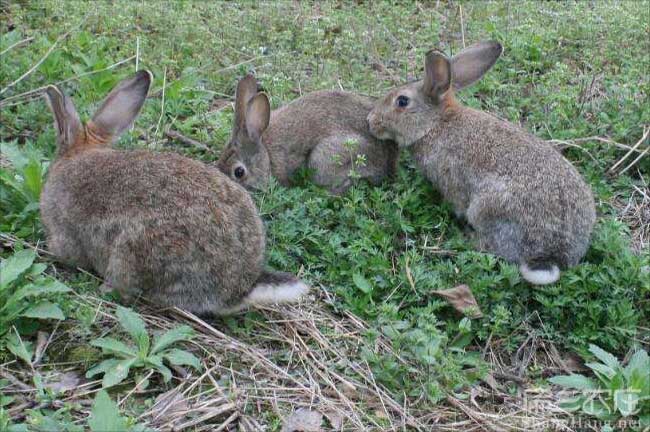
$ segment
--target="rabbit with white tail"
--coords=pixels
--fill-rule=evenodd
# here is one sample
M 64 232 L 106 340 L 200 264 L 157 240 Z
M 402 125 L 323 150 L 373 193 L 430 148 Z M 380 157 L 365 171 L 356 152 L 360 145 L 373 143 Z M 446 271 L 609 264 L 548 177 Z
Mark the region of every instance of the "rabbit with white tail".
M 335 194 L 344 193 L 350 186 L 355 175 L 376 184 L 396 173 L 398 149 L 394 142 L 382 143 L 370 134 L 366 120 L 367 115 L 373 107 L 373 101 L 369 98 L 348 92 L 332 91 L 321 91 L 310 93 L 272 112 L 267 95 L 258 91 L 257 82 L 252 75 L 248 75 L 239 81 L 236 92 L 235 119 L 230 140 L 216 165 L 234 180 L 249 188 L 261 189 L 266 186 L 271 176 L 276 177 L 280 184 L 289 185 L 291 176 L 301 167 L 307 167 L 313 171 L 312 180 Z
M 54 86 L 48 87 L 45 94 L 54 115 L 59 154 L 51 165 L 41 199 L 41 214 L 51 252 L 72 264 L 97 271 L 105 280 L 105 288 L 116 289 L 127 302 L 140 296 L 163 306 L 176 306 L 198 314 L 222 314 L 234 312 L 252 304 L 272 303 L 298 300 L 309 288 L 291 274 L 264 270 L 265 231 L 255 205 L 246 190 L 213 167 L 175 154 L 144 151 L 117 151 L 110 146 L 133 122 L 145 101 L 152 79 L 150 71 L 139 71 L 112 90 L 88 124 L 82 124 L 71 100 Z
M 451 59 L 437 51 L 427 52 L 424 80 L 396 88 L 379 101 L 368 116 L 369 129 L 378 138 L 395 140 L 399 146 L 409 148 L 419 168 L 452 204 L 458 216 L 465 217 L 475 231 L 478 247 L 518 264 L 523 278 L 533 284 L 551 284 L 559 279 L 561 269 L 576 265 L 586 253 L 596 216 L 592 192 L 575 168 L 547 143 L 516 126 L 483 112 L 461 106 L 454 98 L 454 92 L 475 82 L 492 67 L 502 52 L 501 44 L 490 41 L 478 43 L 465 49 Z

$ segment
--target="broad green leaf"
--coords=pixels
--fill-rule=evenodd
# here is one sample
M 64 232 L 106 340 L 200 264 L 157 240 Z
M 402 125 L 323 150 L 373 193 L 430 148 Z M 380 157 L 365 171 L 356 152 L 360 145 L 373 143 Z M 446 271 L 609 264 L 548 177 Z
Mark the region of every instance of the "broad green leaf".
M 32 250 L 23 250 L 18 252 L 17 252 L 10 257 L 4 260 L 0 264 L 0 289 L 4 289 L 9 286 L 9 284 L 16 280 L 17 278 L 31 267 L 35 259 L 36 255 Z
M 190 352 L 178 349 L 171 349 L 163 354 L 163 356 L 167 361 L 173 365 L 185 365 L 190 366 L 197 370 L 201 370 L 201 364 L 197 357 L 196 357 Z
M 372 287 L 368 280 L 359 273 L 355 272 L 353 275 L 353 281 L 356 286 L 363 292 L 367 294 L 371 293 L 372 291 Z
M 620 365 L 620 364 L 616 357 L 595 345 L 591 344 L 589 347 L 589 351 L 595 356 L 602 362 L 606 365 L 613 369 L 617 369 Z
M 162 361 L 162 357 L 158 355 L 154 356 L 151 356 L 146 359 L 146 362 L 156 368 L 163 376 L 164 382 L 168 382 L 172 379 L 172 374 L 170 370 L 164 365 Z
M 54 279 L 50 279 L 37 285 L 38 284 L 28 284 L 16 291 L 7 301 L 7 305 L 13 304 L 25 298 L 39 296 L 48 294 L 52 294 L 69 292 L 72 290 L 62 283 Z
M 48 301 L 42 301 L 24 311 L 21 316 L 25 317 L 43 319 L 54 319 L 61 320 L 65 319 L 65 317 L 59 306 L 55 304 Z
M 42 187 L 43 175 L 40 162 L 32 158 L 29 163 L 25 167 L 23 171 L 23 175 L 25 188 L 28 192 L 32 200 L 37 201 L 39 200 Z
M 150 354 L 157 354 L 164 349 L 178 341 L 185 341 L 190 340 L 194 336 L 194 332 L 192 328 L 186 325 L 182 325 L 174 328 L 168 331 L 156 339 Z
M 145 324 L 140 315 L 129 309 L 118 305 L 116 312 L 116 316 L 120 324 L 131 336 L 136 342 L 139 348 L 140 353 L 144 356 L 148 353 L 150 343 Z
M 47 265 L 43 263 L 35 263 L 37 264 L 33 264 L 29 271 L 28 275 L 34 277 L 39 275 L 44 272 L 47 268 Z
M 591 370 L 595 372 L 598 377 L 605 383 L 609 385 L 610 380 L 616 375 L 616 371 L 612 369 L 607 365 L 600 363 L 590 362 L 585 364 L 585 366 L 590 368 Z
M 639 348 L 630 359 L 627 365 L 624 370 L 624 374 L 628 380 L 632 377 L 635 372 L 645 375 L 650 379 L 650 358 L 647 352 Z
M 125 418 L 121 417 L 117 405 L 110 398 L 108 394 L 105 390 L 100 390 L 95 399 L 90 417 L 87 424 L 92 432 L 123 431 L 127 431 L 127 423 Z
M 91 345 L 102 349 L 105 354 L 116 354 L 125 357 L 129 358 L 133 357 L 137 357 L 138 354 L 136 350 L 120 341 L 112 338 L 107 337 L 105 338 L 99 338 L 94 340 L 90 342 Z
M 615 408 L 620 412 L 622 416 L 627 417 L 635 413 L 638 405 L 640 392 L 636 392 L 627 390 L 618 390 L 614 392 L 614 404 Z
M 591 379 L 582 375 L 576 374 L 572 374 L 570 375 L 556 376 L 549 379 L 551 383 L 565 387 L 580 390 L 592 390 L 598 388 L 597 384 Z
M 109 370 L 114 368 L 121 360 L 115 359 L 107 359 L 90 369 L 86 373 L 86 378 L 91 378 L 99 374 L 104 373 Z
M 132 358 L 119 361 L 115 364 L 113 368 L 107 370 L 104 374 L 102 382 L 102 387 L 105 388 L 111 387 L 120 383 L 127 378 L 131 367 L 138 359 Z
M 584 396 L 577 396 L 579 397 L 570 398 L 563 400 L 558 405 L 563 409 L 569 412 L 574 412 L 580 410 L 586 399 Z
M 26 364 L 31 365 L 33 355 L 32 344 L 24 341 L 20 337 L 15 328 L 14 328 L 12 333 L 6 338 L 6 345 L 10 352 L 11 352 L 16 356 L 24 361 Z
M 595 417 L 601 419 L 605 419 L 609 417 L 612 413 L 611 408 L 606 405 L 602 402 L 597 399 L 589 399 L 583 404 L 582 408 L 583 412 L 587 414 Z

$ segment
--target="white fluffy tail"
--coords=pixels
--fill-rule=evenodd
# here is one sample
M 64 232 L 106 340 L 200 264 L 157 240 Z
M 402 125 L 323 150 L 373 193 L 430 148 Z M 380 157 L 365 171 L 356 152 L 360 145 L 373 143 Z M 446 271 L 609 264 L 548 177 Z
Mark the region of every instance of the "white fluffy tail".
M 531 269 L 526 263 L 522 263 L 519 268 L 521 274 L 524 279 L 530 283 L 536 285 L 545 285 L 550 284 L 555 282 L 559 279 L 560 275 L 560 270 L 557 265 L 551 265 L 547 268 L 541 269 Z
M 296 302 L 306 295 L 310 289 L 308 285 L 296 278 L 293 274 L 264 270 L 256 282 L 255 286 L 241 302 L 228 308 L 221 309 L 217 314 L 222 315 L 227 315 L 235 313 L 254 305 L 275 304 Z
M 248 305 L 283 303 L 297 302 L 309 291 L 309 287 L 300 280 L 294 279 L 295 280 L 275 285 L 262 283 L 255 286 L 244 300 Z

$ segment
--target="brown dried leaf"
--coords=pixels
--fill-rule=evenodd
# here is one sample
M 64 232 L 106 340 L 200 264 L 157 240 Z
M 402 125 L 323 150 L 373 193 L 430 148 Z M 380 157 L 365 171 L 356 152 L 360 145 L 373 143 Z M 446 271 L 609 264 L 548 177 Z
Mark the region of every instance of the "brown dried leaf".
M 173 389 L 161 394 L 157 397 L 151 410 L 153 419 L 158 423 L 162 423 L 180 420 L 181 414 L 186 412 L 190 409 L 186 399 L 180 390 L 176 388 Z
M 80 376 L 76 372 L 72 371 L 73 372 L 67 372 L 56 376 L 52 379 L 48 379 L 44 386 L 49 389 L 56 393 L 61 392 L 66 392 L 77 388 L 81 380 Z
M 335 431 L 339 431 L 342 430 L 343 422 L 343 417 L 338 412 L 331 410 L 324 410 L 326 411 L 322 411 L 322 413 L 327 419 Z
M 481 318 L 483 315 L 470 289 L 467 285 L 463 284 L 451 289 L 433 291 L 433 293 L 445 299 L 458 311 L 472 318 Z
M 288 417 L 286 418 L 281 432 L 321 432 L 321 424 L 324 416 L 321 413 L 304 408 L 300 408 Z

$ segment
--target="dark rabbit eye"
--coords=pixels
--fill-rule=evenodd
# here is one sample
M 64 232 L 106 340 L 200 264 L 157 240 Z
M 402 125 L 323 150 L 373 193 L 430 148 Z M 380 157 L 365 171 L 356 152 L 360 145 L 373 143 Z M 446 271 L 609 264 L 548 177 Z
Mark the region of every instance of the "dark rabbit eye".
M 401 95 L 396 99 L 396 103 L 398 107 L 405 107 L 407 106 L 409 102 L 409 98 L 407 96 Z
M 234 172 L 234 176 L 239 179 L 240 178 L 242 178 L 245 174 L 245 170 L 243 167 L 239 166 L 240 167 L 235 168 Z

